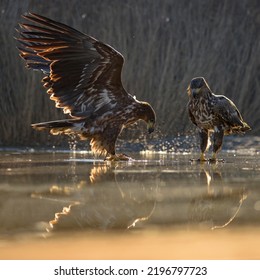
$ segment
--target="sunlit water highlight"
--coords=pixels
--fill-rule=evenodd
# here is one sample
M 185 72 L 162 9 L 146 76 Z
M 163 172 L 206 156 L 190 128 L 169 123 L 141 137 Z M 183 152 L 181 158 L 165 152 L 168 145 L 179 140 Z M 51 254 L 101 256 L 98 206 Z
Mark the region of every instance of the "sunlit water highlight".
M 151 152 L 146 151 L 134 154 L 130 154 L 135 160 L 128 162 L 106 162 L 101 159 L 93 158 L 92 153 L 81 151 L 64 151 L 6 150 L 1 152 L 0 171 L 0 245 L 3 248 L 22 239 L 28 241 L 46 239 L 51 240 L 60 236 L 67 236 L 71 238 L 79 232 L 85 235 L 96 233 L 106 233 L 124 236 L 132 232 L 136 234 L 153 232 L 159 230 L 162 234 L 170 231 L 174 237 L 175 232 L 181 231 L 187 234 L 198 230 L 207 234 L 211 232 L 232 230 L 237 231 L 248 227 L 258 229 L 260 225 L 260 160 L 259 149 L 247 149 L 247 154 L 238 150 L 234 151 L 228 150 L 222 152 L 221 156 L 225 161 L 212 164 L 208 162 L 201 164 L 189 160 L 195 158 L 197 154 L 185 152 L 181 153 Z

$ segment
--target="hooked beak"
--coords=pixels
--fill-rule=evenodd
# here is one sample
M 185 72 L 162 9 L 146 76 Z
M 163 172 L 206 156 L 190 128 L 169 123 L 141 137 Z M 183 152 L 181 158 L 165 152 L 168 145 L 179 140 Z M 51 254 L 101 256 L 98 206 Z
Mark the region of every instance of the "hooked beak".
M 190 96 L 191 92 L 190 84 L 187 89 L 188 96 L 189 94 Z
M 148 121 L 147 126 L 148 133 L 151 134 L 154 130 L 155 123 L 150 121 Z

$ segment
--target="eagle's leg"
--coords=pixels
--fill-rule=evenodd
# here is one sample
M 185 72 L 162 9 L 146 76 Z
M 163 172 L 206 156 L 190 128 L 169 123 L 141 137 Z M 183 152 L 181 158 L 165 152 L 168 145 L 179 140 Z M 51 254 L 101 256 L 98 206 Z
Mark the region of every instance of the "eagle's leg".
M 222 146 L 223 143 L 224 131 L 222 127 L 217 127 L 214 129 L 213 140 L 213 154 L 211 160 L 211 161 L 215 162 L 217 159 L 217 154 L 220 150 Z
M 117 138 L 121 129 L 121 127 L 111 127 L 111 129 L 110 130 L 106 129 L 104 133 L 105 135 L 105 141 L 103 141 L 103 145 L 105 148 L 107 152 L 105 159 L 105 161 L 127 161 L 131 160 L 131 158 L 125 155 L 121 154 L 116 154 L 115 149 L 116 151 L 115 146 Z
M 209 132 L 206 130 L 201 130 L 199 131 L 200 143 L 200 147 L 201 151 L 200 158 L 199 157 L 198 161 L 206 161 L 205 154 L 206 151 L 208 147 L 209 139 Z

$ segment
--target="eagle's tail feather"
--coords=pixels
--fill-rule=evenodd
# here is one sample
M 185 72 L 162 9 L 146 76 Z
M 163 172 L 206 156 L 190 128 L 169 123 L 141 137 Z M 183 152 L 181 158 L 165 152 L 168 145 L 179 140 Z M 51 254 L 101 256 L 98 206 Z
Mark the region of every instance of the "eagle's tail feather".
M 38 123 L 30 125 L 35 129 L 38 130 L 49 130 L 53 135 L 64 134 L 70 134 L 79 133 L 83 128 L 84 122 L 80 121 L 82 120 L 74 119 L 64 119 L 66 120 L 61 120 L 46 122 Z

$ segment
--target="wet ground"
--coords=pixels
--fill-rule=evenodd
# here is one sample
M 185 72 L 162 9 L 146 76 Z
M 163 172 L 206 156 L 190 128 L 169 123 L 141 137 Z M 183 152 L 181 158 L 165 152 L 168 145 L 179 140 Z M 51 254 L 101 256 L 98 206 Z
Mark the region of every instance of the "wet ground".
M 141 259 L 260 259 L 260 151 L 243 152 L 223 151 L 220 156 L 225 162 L 209 163 L 200 163 L 189 161 L 199 155 L 180 153 L 146 153 L 130 154 L 136 161 L 111 163 L 96 159 L 89 153 L 64 151 L 60 152 L 49 151 L 39 152 L 32 150 L 1 151 L 0 168 L 0 259 L 7 259 Z

